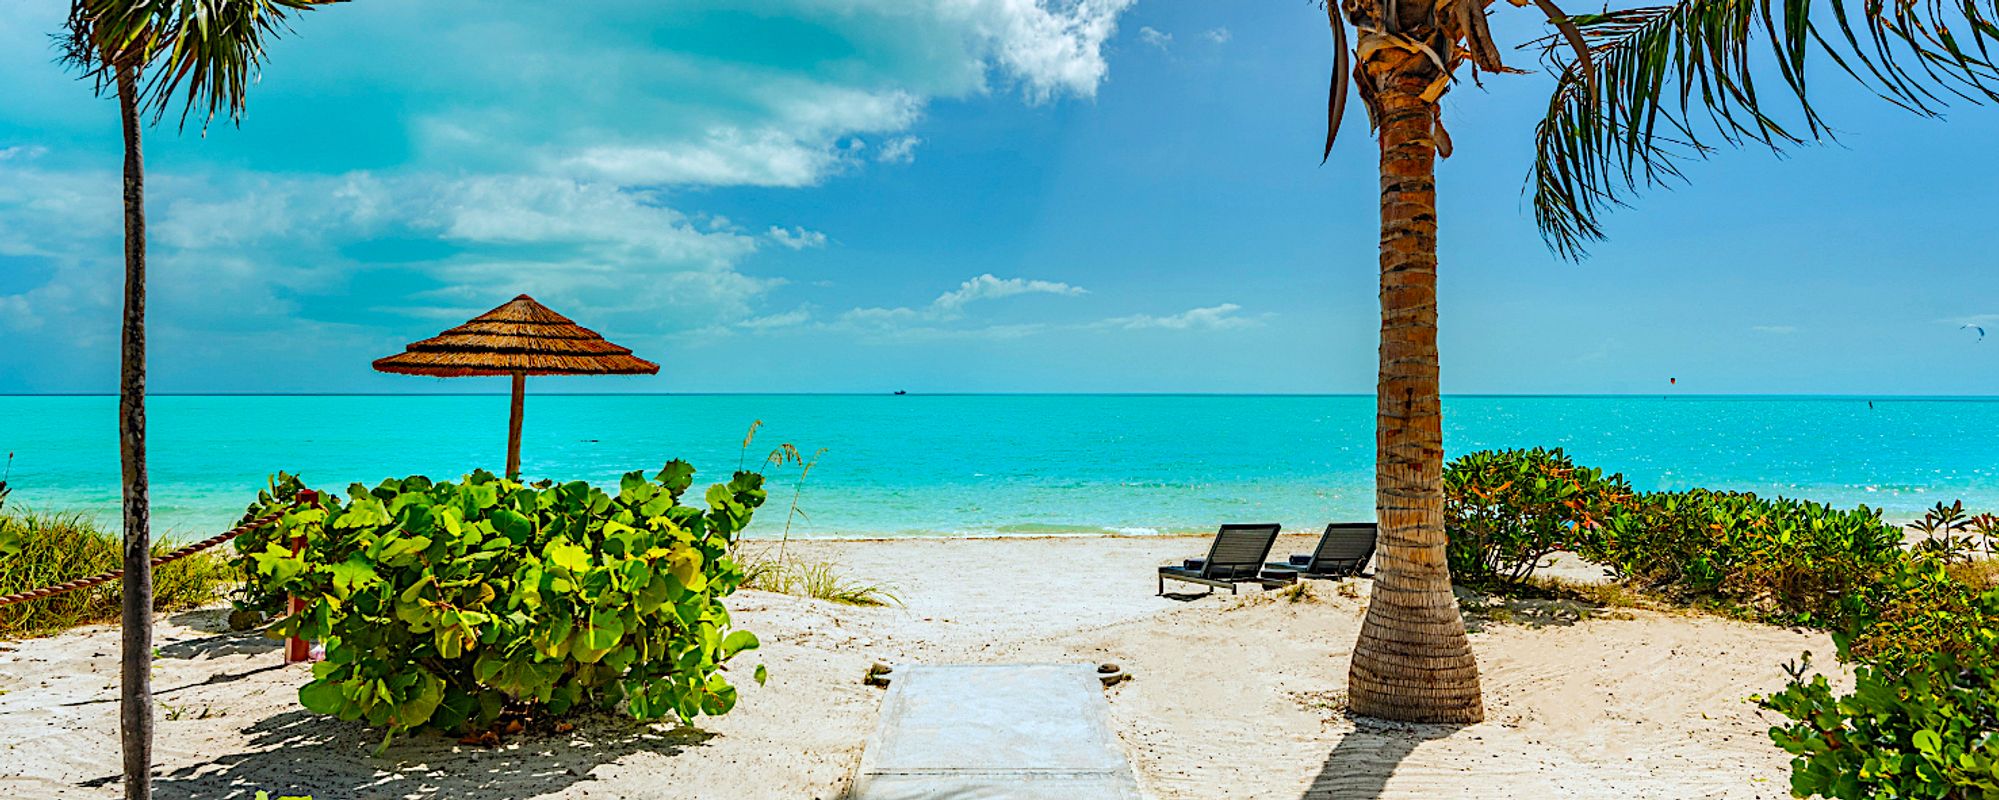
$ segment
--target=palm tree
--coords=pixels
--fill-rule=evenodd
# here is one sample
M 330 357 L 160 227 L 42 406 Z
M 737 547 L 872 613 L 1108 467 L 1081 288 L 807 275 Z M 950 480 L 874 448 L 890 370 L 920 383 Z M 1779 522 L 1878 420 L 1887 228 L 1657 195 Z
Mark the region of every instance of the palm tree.
M 1551 0 L 1508 0 L 1543 14 L 1554 32 L 1534 42 L 1558 79 L 1546 117 L 1536 129 L 1537 155 L 1530 180 L 1537 223 L 1553 251 L 1580 260 L 1585 243 L 1603 238 L 1599 217 L 1634 191 L 1684 177 L 1679 165 L 1711 151 L 1705 139 L 1732 145 L 1753 142 L 1776 148 L 1830 136 L 1806 94 L 1807 55 L 1815 50 L 1889 102 L 1921 114 L 1933 114 L 1946 99 L 1999 100 L 1989 87 L 1999 76 L 1986 48 L 1999 40 L 1999 0 L 1879 0 L 1814 8 L 1811 0 L 1684 0 L 1668 4 L 1569 16 Z M 1473 73 L 1510 73 L 1487 26 L 1488 0 L 1350 0 L 1325 5 L 1335 45 L 1325 155 L 1331 152 L 1351 87 L 1359 97 L 1380 145 L 1382 319 L 1377 400 L 1377 510 L 1382 534 L 1378 578 L 1353 656 L 1349 690 L 1351 709 L 1358 714 L 1410 721 L 1469 723 L 1484 716 L 1477 671 L 1453 596 L 1445 558 L 1436 309 L 1437 241 L 1434 159 L 1451 154 L 1451 139 L 1439 120 L 1440 100 L 1467 66 Z M 1797 134 L 1776 120 L 1752 80 L 1767 56 L 1751 53 L 1760 38 L 1804 124 Z
M 150 798 L 152 585 L 145 431 L 145 287 L 146 253 L 142 128 L 178 104 L 182 127 L 198 109 L 204 127 L 220 112 L 238 121 L 264 54 L 264 43 L 284 32 L 287 15 L 336 0 L 74 0 L 60 39 L 64 60 L 92 80 L 97 93 L 116 93 L 124 141 L 123 192 L 125 275 L 121 349 L 119 422 L 123 509 L 122 651 L 120 724 L 126 798 L 136 800 Z

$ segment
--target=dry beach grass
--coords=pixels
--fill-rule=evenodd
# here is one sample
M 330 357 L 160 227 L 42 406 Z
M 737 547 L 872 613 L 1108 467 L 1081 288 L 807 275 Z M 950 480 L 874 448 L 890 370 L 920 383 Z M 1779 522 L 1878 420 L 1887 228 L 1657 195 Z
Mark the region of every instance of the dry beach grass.
M 1344 714 L 1341 690 L 1367 592 L 1366 581 L 1316 585 L 1310 592 L 1154 598 L 1152 567 L 1201 550 L 1200 538 L 1113 537 L 792 542 L 791 552 L 816 562 L 837 562 L 852 578 L 892 588 L 904 605 L 866 608 L 749 590 L 730 601 L 738 625 L 759 632 L 766 645 L 745 659 L 769 665 L 769 685 L 744 684 L 739 708 L 696 731 L 649 728 L 601 718 L 556 737 L 523 737 L 489 750 L 427 735 L 398 742 L 383 759 L 368 756 L 376 737 L 358 727 L 308 714 L 294 700 L 306 670 L 279 666 L 275 642 L 223 631 L 220 611 L 172 614 L 160 628 L 158 795 L 163 800 L 248 798 L 258 789 L 315 794 L 318 799 L 427 797 L 594 798 L 833 798 L 841 792 L 874 720 L 881 693 L 859 680 L 871 662 L 1118 662 L 1135 678 L 1109 690 L 1114 722 L 1148 795 L 1159 798 L 1785 798 L 1787 759 L 1763 734 L 1770 723 L 1744 698 L 1782 685 L 1782 665 L 1806 649 L 1829 655 L 1831 643 L 1819 635 L 1701 616 L 1618 609 L 1597 611 L 1569 602 L 1486 605 L 1474 614 L 1472 639 L 1487 686 L 1488 722 L 1468 727 L 1403 726 L 1357 721 Z M 116 797 L 115 629 L 96 628 L 6 645 L 0 655 L 0 797 Z M 1302 549 L 1308 543 L 1288 536 L 1279 548 Z

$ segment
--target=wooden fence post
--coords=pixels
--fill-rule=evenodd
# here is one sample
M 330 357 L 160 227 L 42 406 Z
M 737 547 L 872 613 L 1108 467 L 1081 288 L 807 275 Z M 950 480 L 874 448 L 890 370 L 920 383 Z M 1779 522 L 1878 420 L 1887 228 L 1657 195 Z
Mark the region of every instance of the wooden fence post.
M 298 636 L 294 636 L 287 640 L 284 650 L 285 665 L 313 661 L 311 643 Z M 297 614 L 305 609 L 305 600 L 292 595 L 287 602 L 287 614 Z M 292 536 L 290 543 L 294 555 L 300 555 L 305 551 L 307 544 L 305 537 L 301 534 Z M 307 490 L 301 492 L 298 497 L 298 502 L 318 505 L 318 493 Z

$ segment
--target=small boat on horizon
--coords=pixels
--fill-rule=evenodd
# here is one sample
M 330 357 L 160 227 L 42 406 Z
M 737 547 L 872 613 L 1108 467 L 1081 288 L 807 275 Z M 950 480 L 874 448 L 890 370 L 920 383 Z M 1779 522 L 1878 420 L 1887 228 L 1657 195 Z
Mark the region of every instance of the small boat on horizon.
M 903 390 L 897 390 L 893 392 L 893 395 L 898 396 L 903 396 L 907 395 L 907 391 Z

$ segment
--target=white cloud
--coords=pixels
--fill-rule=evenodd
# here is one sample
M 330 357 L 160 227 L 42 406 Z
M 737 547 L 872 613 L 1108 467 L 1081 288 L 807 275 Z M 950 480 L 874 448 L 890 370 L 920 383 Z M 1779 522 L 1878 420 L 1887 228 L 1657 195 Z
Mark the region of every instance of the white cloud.
M 882 163 L 905 164 L 913 163 L 915 159 L 915 148 L 924 140 L 914 136 L 901 136 L 889 140 L 883 144 L 875 159 Z
M 807 54 L 797 59 L 730 58 L 712 53 L 773 35 L 755 22 L 685 34 L 713 45 L 683 50 L 660 46 L 660 32 L 686 26 L 702 5 L 734 6 L 721 0 L 692 1 L 693 13 L 650 8 L 583 16 L 557 7 L 533 7 L 496 19 L 468 0 L 433 0 L 418 7 L 369 15 L 386 22 L 370 44 L 410 55 L 415 63 L 341 68 L 356 81 L 415 82 L 436 96 L 408 125 L 426 158 L 481 163 L 497 152 L 514 152 L 557 174 L 629 184 L 808 187 L 858 167 L 857 135 L 892 137 L 910 128 L 929 103 L 1015 89 L 1028 103 L 1043 104 L 1064 96 L 1091 99 L 1110 72 L 1103 49 L 1132 0 L 770 0 L 756 16 L 809 26 L 857 51 L 829 63 Z M 909 155 L 904 145 L 885 148 L 890 163 Z
M 809 230 L 802 227 L 786 228 L 778 226 L 770 226 L 766 236 L 772 241 L 787 248 L 794 250 L 823 247 L 828 243 L 828 237 L 822 232 Z
M 1155 47 L 1162 51 L 1168 50 L 1173 38 L 1172 34 L 1162 32 L 1149 26 L 1144 26 L 1140 28 L 1139 37 L 1142 42 Z
M 1001 298 L 1025 294 L 1050 294 L 1072 296 L 1088 293 L 1085 289 L 1061 282 L 1015 278 L 1000 279 L 990 274 L 983 274 L 962 283 L 959 288 L 940 295 L 932 304 L 932 309 L 948 314 L 958 313 L 968 304 L 976 301 Z
M 837 327 L 877 334 L 893 333 L 899 338 L 953 338 L 999 336 L 1003 338 L 1017 338 L 1050 328 L 1047 324 L 1039 323 L 969 326 L 958 324 L 965 316 L 966 307 L 976 303 L 1028 294 L 1075 296 L 1086 294 L 1086 289 L 1061 282 L 1016 278 L 999 278 L 990 274 L 982 274 L 961 283 L 958 288 L 942 293 L 925 307 L 873 307 L 855 308 L 841 314 L 836 321 Z
M 296 125 L 298 117 L 252 115 L 246 137 L 186 150 L 189 157 L 151 164 L 155 326 L 212 332 L 216 343 L 320 337 L 387 342 L 382 314 L 416 317 L 481 311 L 517 291 L 589 311 L 594 325 L 650 333 L 789 321 L 797 312 L 759 315 L 766 295 L 783 280 L 746 273 L 742 266 L 761 248 L 823 247 L 822 232 L 701 213 L 699 187 L 809 187 L 876 164 L 910 163 L 922 140 L 909 133 L 933 103 L 948 100 L 1043 103 L 1092 98 L 1110 73 L 1104 49 L 1133 0 L 770 0 L 739 19 L 730 0 L 614 4 L 603 14 L 579 14 L 559 4 L 531 4 L 494 16 L 474 0 L 430 0 L 323 12 L 306 21 L 257 88 L 258 108 L 315 108 L 311 140 L 284 156 L 299 173 L 259 173 L 243 164 L 269 163 L 270 125 Z M 0 4 L 0 19 L 37 23 L 0 26 L 0 71 L 46 138 L 0 144 L 0 253 L 23 265 L 0 284 L 0 330 L 36 330 L 48 358 L 115 352 L 119 223 L 116 171 L 77 168 L 80 147 L 97 148 L 103 103 L 48 62 L 47 26 L 61 11 L 43 4 Z M 768 58 L 735 55 L 771 37 L 773 26 L 837 48 Z M 947 306 L 1060 285 L 991 279 Z
M 345 288 L 358 276 L 392 270 L 433 288 L 384 296 L 375 308 L 413 316 L 469 316 L 517 293 L 530 293 L 556 307 L 588 308 L 604 324 L 670 331 L 746 317 L 759 297 L 783 281 L 743 275 L 737 266 L 758 248 L 757 238 L 726 229 L 705 230 L 686 214 L 663 205 L 656 193 L 552 177 L 516 176 L 353 175 L 339 176 L 155 177 L 151 226 L 154 318 L 192 330 L 290 329 L 324 316 L 348 316 L 353 310 L 307 304 L 300 299 Z M 46 173 L 0 169 L 0 254 L 27 256 L 54 266 L 46 284 L 0 297 L 0 309 L 35 311 L 0 317 L 0 326 L 25 328 L 55 322 L 79 334 L 103 328 L 115 310 L 119 271 L 116 178 L 109 174 Z M 433 254 L 385 265 L 343 252 L 347 244 L 377 239 L 427 242 Z
M 753 330 L 768 330 L 797 327 L 811 321 L 811 314 L 809 310 L 801 308 L 790 311 L 751 318 L 736 323 L 737 327 Z
M 1232 34 L 1227 27 L 1217 27 L 1204 32 L 1203 36 L 1215 44 L 1224 44 L 1231 40 Z
M 926 307 L 868 307 L 851 309 L 826 322 L 813 322 L 797 313 L 773 316 L 788 325 L 811 325 L 820 330 L 849 332 L 882 341 L 926 341 L 944 339 L 1015 339 L 1048 333 L 1073 333 L 1110 330 L 1229 330 L 1261 326 L 1268 314 L 1257 317 L 1241 316 L 1241 306 L 1233 303 L 1190 309 L 1179 313 L 1162 315 L 1139 314 L 1084 322 L 1061 322 L 985 323 L 964 313 L 966 307 L 976 302 L 1025 294 L 1084 295 L 1086 290 L 1066 283 L 1015 278 L 1001 279 L 986 273 L 964 282 L 956 289 L 943 293 Z M 775 323 L 757 328 L 779 327 Z
M 1091 98 L 1109 70 L 1101 46 L 1116 33 L 1117 18 L 1136 0 L 963 0 L 932 0 L 944 8 L 961 8 L 987 40 L 1003 70 L 1022 82 L 1024 95 L 1032 102 L 1045 102 L 1064 92 Z
M 1236 303 L 1225 303 L 1215 306 L 1190 309 L 1181 313 L 1162 316 L 1142 314 L 1111 318 L 1099 322 L 1096 326 L 1134 330 L 1143 329 L 1192 330 L 1219 330 L 1249 327 L 1261 324 L 1257 320 L 1236 315 L 1242 308 Z
M 799 96 L 772 103 L 766 110 L 767 119 L 754 128 L 727 126 L 711 128 L 697 138 L 650 141 L 644 131 L 614 135 L 615 142 L 596 144 L 547 160 L 554 171 L 629 183 L 731 186 L 801 187 L 814 185 L 856 164 L 857 149 L 843 146 L 855 133 L 894 132 L 910 127 L 920 115 L 923 99 L 904 91 L 873 91 L 800 83 L 794 89 Z

